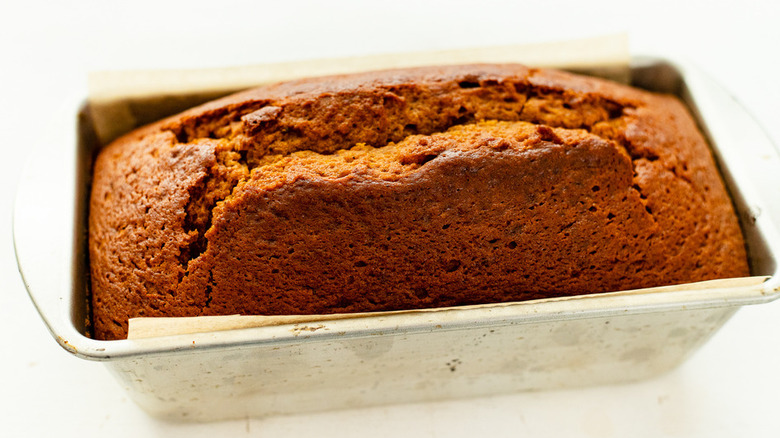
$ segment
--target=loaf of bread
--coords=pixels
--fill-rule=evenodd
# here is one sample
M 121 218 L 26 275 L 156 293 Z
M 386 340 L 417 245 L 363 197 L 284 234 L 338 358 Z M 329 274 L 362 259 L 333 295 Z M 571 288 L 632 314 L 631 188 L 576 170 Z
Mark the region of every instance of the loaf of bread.
M 89 238 L 93 335 L 100 340 L 126 338 L 128 317 L 185 316 L 235 314 L 314 314 L 394 310 L 502 302 L 622 290 L 749 275 L 744 244 L 734 210 L 707 145 L 691 116 L 677 99 L 593 78 L 517 65 L 472 65 L 407 69 L 301 80 L 258 88 L 214 101 L 125 135 L 102 150 L 96 160 L 90 205 Z

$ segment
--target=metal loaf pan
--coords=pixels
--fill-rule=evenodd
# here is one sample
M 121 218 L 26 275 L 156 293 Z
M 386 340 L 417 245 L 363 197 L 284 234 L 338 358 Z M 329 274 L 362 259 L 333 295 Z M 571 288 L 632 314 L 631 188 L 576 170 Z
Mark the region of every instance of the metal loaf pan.
M 603 384 L 649 378 L 677 366 L 708 338 L 742 305 L 768 302 L 780 296 L 778 223 L 780 216 L 780 161 L 777 151 L 762 130 L 735 100 L 694 67 L 655 58 L 634 58 L 631 67 L 634 86 L 676 94 L 688 104 L 710 140 L 735 203 L 747 241 L 753 276 L 767 276 L 747 285 L 697 288 L 651 293 L 617 293 L 525 302 L 509 305 L 371 317 L 121 341 L 97 341 L 84 336 L 88 279 L 86 252 L 86 212 L 90 164 L 97 143 L 88 106 L 81 95 L 59 114 L 34 160 L 24 171 L 15 204 L 14 233 L 17 258 L 28 292 L 57 342 L 72 354 L 85 359 L 104 361 L 135 401 L 148 412 L 166 418 L 210 420 L 483 395 L 528 390 Z

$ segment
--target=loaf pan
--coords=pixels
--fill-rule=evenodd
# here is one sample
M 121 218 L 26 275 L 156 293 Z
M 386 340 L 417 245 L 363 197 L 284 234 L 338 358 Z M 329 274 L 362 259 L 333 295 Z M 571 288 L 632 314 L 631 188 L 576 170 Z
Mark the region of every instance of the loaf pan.
M 709 338 L 740 306 L 770 302 L 780 296 L 780 277 L 778 273 L 780 200 L 776 199 L 780 180 L 780 158 L 769 138 L 737 102 L 700 71 L 684 63 L 646 57 L 631 60 L 633 86 L 677 95 L 689 106 L 711 144 L 735 204 L 748 245 L 752 279 L 647 292 L 632 291 L 469 308 L 399 314 L 118 341 L 96 341 L 86 336 L 88 269 L 86 251 L 87 202 L 91 160 L 98 145 L 91 107 L 78 95 L 57 116 L 30 165 L 24 170 L 15 203 L 14 237 L 17 260 L 26 287 L 45 324 L 62 347 L 77 357 L 104 362 L 137 404 L 155 416 L 178 419 L 211 420 L 369 406 L 377 404 L 435 400 L 522 391 L 615 383 L 649 378 L 676 367 Z

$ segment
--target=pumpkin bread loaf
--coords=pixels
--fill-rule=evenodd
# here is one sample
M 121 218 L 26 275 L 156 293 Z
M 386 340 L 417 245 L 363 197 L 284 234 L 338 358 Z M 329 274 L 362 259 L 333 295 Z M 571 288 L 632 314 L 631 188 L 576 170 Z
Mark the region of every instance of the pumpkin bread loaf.
M 689 113 L 677 99 L 593 78 L 517 65 L 472 65 L 407 69 L 299 80 L 254 89 L 216 100 L 125 135 L 102 150 L 94 166 L 89 225 L 93 335 L 100 340 L 126 338 L 128 318 L 143 316 L 185 316 L 235 314 L 316 314 L 409 309 L 524 300 L 629 289 L 749 275 L 743 240 L 733 208 L 707 145 Z

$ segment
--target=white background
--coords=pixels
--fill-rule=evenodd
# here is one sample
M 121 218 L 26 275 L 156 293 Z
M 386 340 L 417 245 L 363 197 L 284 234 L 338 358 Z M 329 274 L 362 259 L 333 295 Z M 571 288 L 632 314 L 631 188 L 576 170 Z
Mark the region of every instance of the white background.
M 52 3 L 0 0 L 0 247 L 0 436 L 320 436 L 575 436 L 598 437 L 622 436 L 741 437 L 780 436 L 780 302 L 745 308 L 683 366 L 659 378 L 634 384 L 567 391 L 531 393 L 480 399 L 207 424 L 175 424 L 151 419 L 133 404 L 101 364 L 76 359 L 57 346 L 33 308 L 16 270 L 11 237 L 12 201 L 22 162 L 28 160 L 38 134 L 60 102 L 74 89 L 82 89 L 89 70 L 227 66 L 326 57 L 539 42 L 628 31 L 633 53 L 656 53 L 685 58 L 702 67 L 750 109 L 775 140 L 780 144 L 779 80 L 780 2 L 703 2 L 558 1 L 508 2 L 471 1 L 299 2 L 159 1 Z

